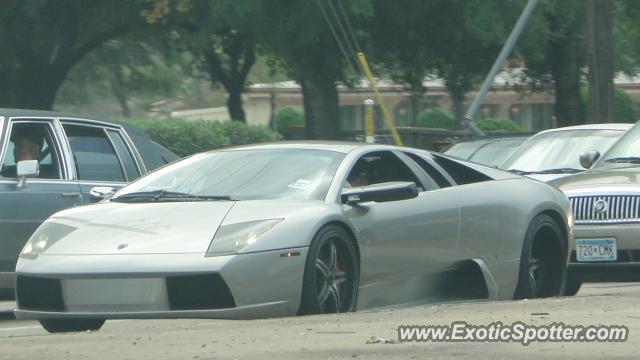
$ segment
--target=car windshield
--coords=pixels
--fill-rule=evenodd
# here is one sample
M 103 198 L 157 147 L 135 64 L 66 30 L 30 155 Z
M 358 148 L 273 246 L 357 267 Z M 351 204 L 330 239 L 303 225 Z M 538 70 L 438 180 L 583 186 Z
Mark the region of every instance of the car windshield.
M 487 144 L 478 149 L 469 159 L 470 160 L 479 163 L 496 167 L 506 160 L 524 141 L 524 139 L 509 139 L 507 140 L 498 140 Z
M 465 159 L 467 159 L 479 148 L 484 145 L 490 141 L 482 141 L 462 142 L 455 144 L 445 151 L 444 152 L 445 154 Z
M 640 127 L 636 124 L 606 152 L 594 167 L 601 167 L 616 164 L 627 164 L 634 163 L 636 164 L 640 162 Z
M 500 166 L 501 168 L 528 173 L 550 172 L 556 170 L 563 172 L 571 171 L 576 172 L 584 170 L 579 161 L 579 154 L 591 150 L 596 150 L 602 152 L 606 151 L 624 132 L 623 130 L 604 130 L 600 129 L 590 130 L 584 129 L 582 130 L 568 130 L 547 132 L 536 135 L 523 144 L 516 152 Z
M 200 200 L 229 200 L 286 199 L 324 199 L 336 170 L 345 155 L 336 151 L 300 149 L 247 149 L 245 150 L 223 151 L 199 154 L 165 167 L 131 184 L 120 191 L 113 197 L 112 201 L 138 201 L 167 199 Z

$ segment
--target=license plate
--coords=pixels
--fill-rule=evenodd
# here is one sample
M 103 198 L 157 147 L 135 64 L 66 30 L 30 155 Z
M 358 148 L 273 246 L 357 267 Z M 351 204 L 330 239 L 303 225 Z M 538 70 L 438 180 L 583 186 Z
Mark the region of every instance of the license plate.
M 617 260 L 617 254 L 616 239 L 612 238 L 605 239 L 576 239 L 576 253 L 578 262 L 607 261 L 613 261 Z

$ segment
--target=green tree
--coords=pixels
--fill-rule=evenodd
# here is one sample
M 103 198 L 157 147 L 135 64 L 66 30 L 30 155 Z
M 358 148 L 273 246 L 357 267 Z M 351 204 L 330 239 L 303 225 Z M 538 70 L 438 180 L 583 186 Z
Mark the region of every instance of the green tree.
M 301 86 L 304 98 L 304 112 L 306 123 L 306 134 L 308 138 L 319 139 L 335 139 L 340 137 L 339 108 L 339 100 L 335 82 L 348 80 L 346 72 L 347 64 L 316 1 L 278 0 L 265 0 L 260 2 L 262 7 L 261 14 L 266 19 L 260 32 L 260 42 L 264 50 L 278 59 L 282 68 L 286 69 L 289 76 L 296 80 Z M 343 3 L 345 11 L 354 28 L 361 28 L 362 21 L 371 15 L 371 7 L 368 0 L 355 0 Z M 320 0 L 321 5 L 328 6 L 326 0 Z
M 2 2 L 3 9 L 0 15 L 0 50 L 2 57 L 0 64 L 0 81 L 3 85 L 0 89 L 0 106 L 9 107 L 44 109 L 51 109 L 60 86 L 73 66 L 87 54 L 109 39 L 127 32 L 141 22 L 136 2 L 121 0 L 99 1 L 71 0 L 64 1 L 48 0 L 6 0 Z
M 555 95 L 555 114 L 559 127 L 585 123 L 585 109 L 580 97 L 580 88 L 583 74 L 582 70 L 586 64 L 586 46 L 584 17 L 585 11 L 583 0 L 543 0 L 529 23 L 526 33 L 518 47 L 519 52 L 526 64 L 525 75 L 535 89 L 541 90 L 552 89 Z
M 481 82 L 493 63 L 516 20 L 522 8 L 519 1 L 483 0 L 438 0 L 433 2 L 433 9 L 428 19 L 437 30 L 435 34 L 431 36 L 430 46 L 434 55 L 435 71 L 444 81 L 446 87 L 452 99 L 454 116 L 459 120 L 463 119 L 465 110 L 464 103 L 467 93 L 473 88 L 474 84 Z
M 209 75 L 212 82 L 222 84 L 228 94 L 227 106 L 231 119 L 245 122 L 246 118 L 242 103 L 242 97 L 249 72 L 256 60 L 256 33 L 263 18 L 260 12 L 260 3 L 248 0 L 203 0 L 199 1 L 181 0 L 155 0 L 150 8 L 143 13 L 148 22 L 173 30 L 179 37 L 173 42 L 185 47 L 194 55 L 200 68 Z
M 164 38 L 147 32 L 144 42 L 140 33 L 109 40 L 88 55 L 72 69 L 67 79 L 60 89 L 56 102 L 79 104 L 95 101 L 95 97 L 101 97 L 112 95 L 117 101 L 124 117 L 132 117 L 131 104 L 133 100 L 149 99 L 148 102 L 174 96 L 182 87 L 188 74 L 185 70 L 188 58 L 183 58 L 184 54 L 177 54 L 170 56 L 170 51 L 161 44 Z
M 430 20 L 436 3 L 432 1 L 403 1 L 373 0 L 373 14 L 367 30 L 370 35 L 373 58 L 395 81 L 405 84 L 410 92 L 412 126 L 416 126 L 420 109 L 420 104 L 425 92 L 423 85 L 424 77 L 433 72 L 434 53 L 430 42 L 438 30 Z M 402 34 L 401 38 L 397 34 Z

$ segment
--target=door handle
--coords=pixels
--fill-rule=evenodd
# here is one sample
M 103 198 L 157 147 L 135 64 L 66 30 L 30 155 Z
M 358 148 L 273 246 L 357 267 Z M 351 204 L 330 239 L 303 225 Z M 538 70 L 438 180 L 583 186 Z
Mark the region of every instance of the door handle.
M 64 197 L 81 197 L 81 193 L 79 192 L 66 192 L 61 194 Z

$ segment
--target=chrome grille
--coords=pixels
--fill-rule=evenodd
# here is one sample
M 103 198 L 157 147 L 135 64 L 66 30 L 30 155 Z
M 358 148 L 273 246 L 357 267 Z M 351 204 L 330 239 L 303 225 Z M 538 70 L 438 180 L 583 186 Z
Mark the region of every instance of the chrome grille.
M 574 215 L 574 220 L 575 224 L 591 224 L 614 223 L 625 223 L 640 222 L 640 195 L 601 195 L 579 196 L 569 196 L 571 202 Z M 606 205 L 605 211 L 597 211 L 596 206 L 598 202 L 601 210 L 603 201 Z

